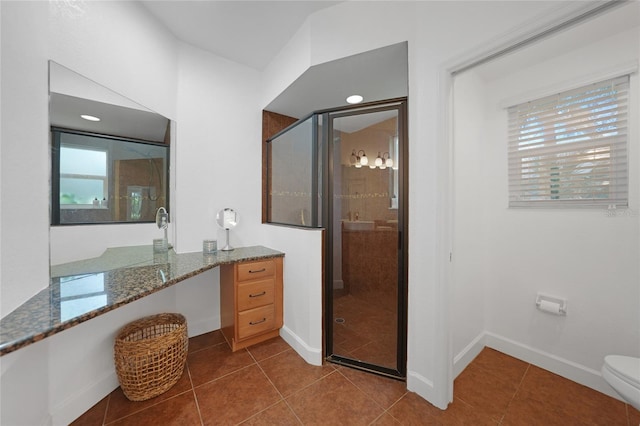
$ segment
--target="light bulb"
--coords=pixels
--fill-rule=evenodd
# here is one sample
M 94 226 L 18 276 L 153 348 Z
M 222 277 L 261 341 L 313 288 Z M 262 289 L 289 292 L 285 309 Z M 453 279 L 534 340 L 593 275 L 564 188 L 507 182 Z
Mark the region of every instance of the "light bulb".
M 385 165 L 388 167 L 392 167 L 393 165 L 393 160 L 391 158 L 387 158 L 385 162 Z
M 363 155 L 360 159 L 360 163 L 363 165 L 367 165 L 368 163 L 368 159 L 366 155 L 367 154 L 363 154 Z
M 378 152 L 378 154 L 375 160 L 374 164 L 379 167 L 380 166 L 383 164 L 383 161 L 380 155 L 380 152 Z
M 352 104 L 357 104 L 363 101 L 363 97 L 360 95 L 352 95 L 346 98 L 347 103 Z

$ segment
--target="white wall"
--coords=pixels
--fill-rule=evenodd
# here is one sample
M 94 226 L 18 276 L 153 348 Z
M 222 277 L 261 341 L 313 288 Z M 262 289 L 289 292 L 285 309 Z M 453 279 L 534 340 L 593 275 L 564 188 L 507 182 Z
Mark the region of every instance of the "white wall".
M 4 316 L 42 289 L 48 285 L 48 191 L 48 123 L 47 50 L 48 6 L 44 3 L 31 2 L 23 5 L 3 1 L 1 21 L 2 89 L 1 109 L 3 113 L 1 126 L 2 156 L 0 160 L 2 167 L 2 242 L 0 315 Z
M 613 353 L 640 356 L 640 211 L 638 120 L 638 100 L 640 87 L 637 74 L 632 75 L 629 148 L 630 162 L 630 208 L 612 217 L 606 210 L 578 209 L 531 210 L 507 208 L 506 106 L 513 100 L 524 101 L 601 79 L 618 69 L 626 69 L 630 63 L 638 63 L 640 48 L 640 31 L 635 28 L 565 51 L 557 51 L 559 41 L 549 40 L 549 48 L 556 56 L 516 68 L 502 69 L 498 66 L 461 75 L 456 80 L 455 103 L 456 107 L 456 211 L 455 286 L 454 309 L 471 309 L 471 314 L 454 323 L 454 352 L 461 359 L 468 359 L 467 351 L 474 352 L 473 343 L 481 342 L 548 369 L 590 387 L 616 396 L 598 374 L 605 355 Z M 567 317 L 554 316 L 535 310 L 535 298 L 538 291 L 568 299 Z M 484 293 L 484 313 L 469 305 L 469 297 L 479 290 Z M 471 322 L 483 323 L 482 331 Z M 570 30 L 561 39 L 573 37 Z M 577 30 L 574 37 L 582 38 Z
M 2 12 L 2 101 L 3 183 L 2 247 L 3 246 L 0 313 L 3 317 L 48 284 L 49 161 L 48 146 L 48 60 L 53 60 L 85 76 L 170 118 L 175 118 L 177 62 L 177 46 L 171 36 L 136 3 L 118 2 L 111 4 L 100 2 L 69 3 L 65 2 L 5 2 Z
M 321 365 L 324 357 L 322 335 L 322 314 L 323 308 L 322 293 L 322 246 L 323 230 L 306 230 L 270 225 L 264 225 L 265 231 L 270 246 L 275 247 L 286 253 L 284 260 L 284 326 L 281 330 L 280 334 L 309 364 Z
M 49 217 L 48 97 L 47 76 L 48 60 L 52 59 L 172 119 L 176 119 L 178 75 L 178 44 L 139 4 L 131 2 L 2 2 L 1 28 L 2 116 L 1 130 L 2 234 L 0 290 L 2 316 L 7 314 L 41 289 L 49 285 L 48 223 Z M 113 338 L 121 325 L 145 315 L 165 311 L 181 311 L 188 319 L 190 336 L 219 328 L 218 275 L 215 270 L 201 275 L 0 358 L 0 423 L 14 425 L 67 424 L 89 408 L 117 386 L 112 356 Z
M 469 72 L 455 79 L 454 85 L 453 118 L 454 131 L 453 162 L 454 201 L 453 215 L 454 230 L 453 251 L 455 255 L 452 279 L 452 343 L 454 359 L 454 375 L 458 375 L 478 353 L 482 345 L 473 345 L 485 329 L 485 293 L 486 245 L 491 236 L 486 233 L 483 197 L 486 191 L 486 182 L 482 178 L 484 154 L 482 148 L 487 143 L 483 129 L 485 121 L 484 104 L 486 95 L 484 81 L 475 73 Z
M 256 245 L 261 236 L 261 195 L 262 163 L 261 142 L 260 74 L 252 69 L 215 56 L 183 43 L 180 50 L 178 96 L 178 121 L 177 126 L 178 148 L 176 165 L 178 173 L 176 185 L 177 209 L 177 245 L 180 252 L 198 251 L 202 249 L 202 239 L 217 238 L 220 246 L 226 237 L 215 221 L 217 212 L 226 207 L 234 208 L 240 215 L 239 225 L 230 232 L 231 246 L 243 246 Z

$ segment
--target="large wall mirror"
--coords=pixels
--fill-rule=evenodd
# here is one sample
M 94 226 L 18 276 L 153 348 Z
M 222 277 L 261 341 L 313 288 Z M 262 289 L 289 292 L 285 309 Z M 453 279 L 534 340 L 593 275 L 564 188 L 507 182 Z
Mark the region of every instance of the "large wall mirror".
M 103 86 L 55 62 L 49 61 L 49 96 L 51 183 L 50 214 L 50 257 L 52 266 L 99 256 L 108 248 L 152 243 L 152 238 L 158 238 L 155 220 L 157 210 L 163 206 L 170 214 L 170 167 L 172 128 L 170 120 Z

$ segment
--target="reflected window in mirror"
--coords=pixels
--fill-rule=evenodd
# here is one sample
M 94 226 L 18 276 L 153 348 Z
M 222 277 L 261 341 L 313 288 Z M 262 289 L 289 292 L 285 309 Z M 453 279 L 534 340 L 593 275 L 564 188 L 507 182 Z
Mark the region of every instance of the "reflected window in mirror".
M 51 291 L 55 293 L 60 293 L 56 296 L 60 301 L 59 306 L 53 305 L 52 308 L 53 317 L 60 322 L 64 322 L 107 305 L 108 301 L 107 292 L 105 288 L 104 273 L 90 274 L 76 276 L 63 277 L 55 278 L 52 283 Z
M 156 212 L 159 207 L 168 208 L 168 190 L 169 146 L 163 143 L 158 143 L 52 127 L 52 201 L 52 225 L 95 224 L 137 222 L 154 222 Z

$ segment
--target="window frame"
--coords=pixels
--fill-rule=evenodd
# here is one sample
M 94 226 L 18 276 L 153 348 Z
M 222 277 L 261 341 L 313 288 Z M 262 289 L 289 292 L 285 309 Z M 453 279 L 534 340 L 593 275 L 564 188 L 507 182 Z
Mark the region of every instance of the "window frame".
M 151 146 L 166 149 L 164 160 L 167 168 L 159 171 L 158 176 L 165 182 L 164 193 L 165 202 L 163 206 L 169 213 L 171 194 L 170 188 L 171 152 L 171 144 L 164 142 L 162 143 L 104 134 L 51 126 L 50 131 L 50 160 L 51 168 L 50 185 L 51 189 L 50 200 L 50 226 L 104 225 L 119 224 L 131 224 L 154 223 L 156 219 L 130 221 L 124 220 L 73 222 L 61 222 L 61 211 L 68 209 L 86 210 L 93 209 L 102 209 L 102 205 L 96 206 L 83 204 L 69 205 L 65 208 L 61 207 L 60 198 L 60 175 L 61 134 L 70 134 L 103 139 L 113 142 L 131 143 Z M 107 175 L 106 182 L 107 188 L 105 194 L 110 194 L 110 164 L 111 159 L 109 149 L 107 149 L 107 166 L 106 171 Z M 77 147 L 82 145 L 66 143 L 62 146 L 73 146 Z M 94 147 L 85 147 L 90 151 Z
M 627 208 L 629 200 L 629 123 L 631 103 L 631 79 L 629 73 L 555 94 L 508 107 L 507 143 L 508 169 L 508 208 Z M 592 156 L 591 168 L 587 172 L 586 156 Z M 601 180 L 601 184 L 589 185 L 589 178 Z M 597 197 L 601 189 L 608 189 L 606 197 Z M 602 99 L 609 103 L 610 109 L 603 105 Z M 588 196 L 579 199 L 581 192 Z M 554 166 L 558 171 L 554 180 Z M 597 98 L 600 92 L 604 98 Z
M 62 148 L 69 148 L 87 151 L 97 151 L 105 154 L 105 176 L 97 175 L 78 174 L 68 173 L 63 173 L 61 172 L 57 174 L 59 180 L 64 178 L 77 179 L 89 179 L 102 181 L 103 193 L 104 198 L 109 199 L 109 181 L 110 177 L 109 168 L 109 149 L 101 149 L 94 147 L 90 147 L 74 144 L 60 142 L 57 146 L 60 148 L 60 157 L 62 154 Z M 66 204 L 60 203 L 60 209 L 73 209 L 100 208 L 100 206 L 96 206 L 92 203 L 78 204 Z M 61 191 L 57 191 L 58 195 Z

